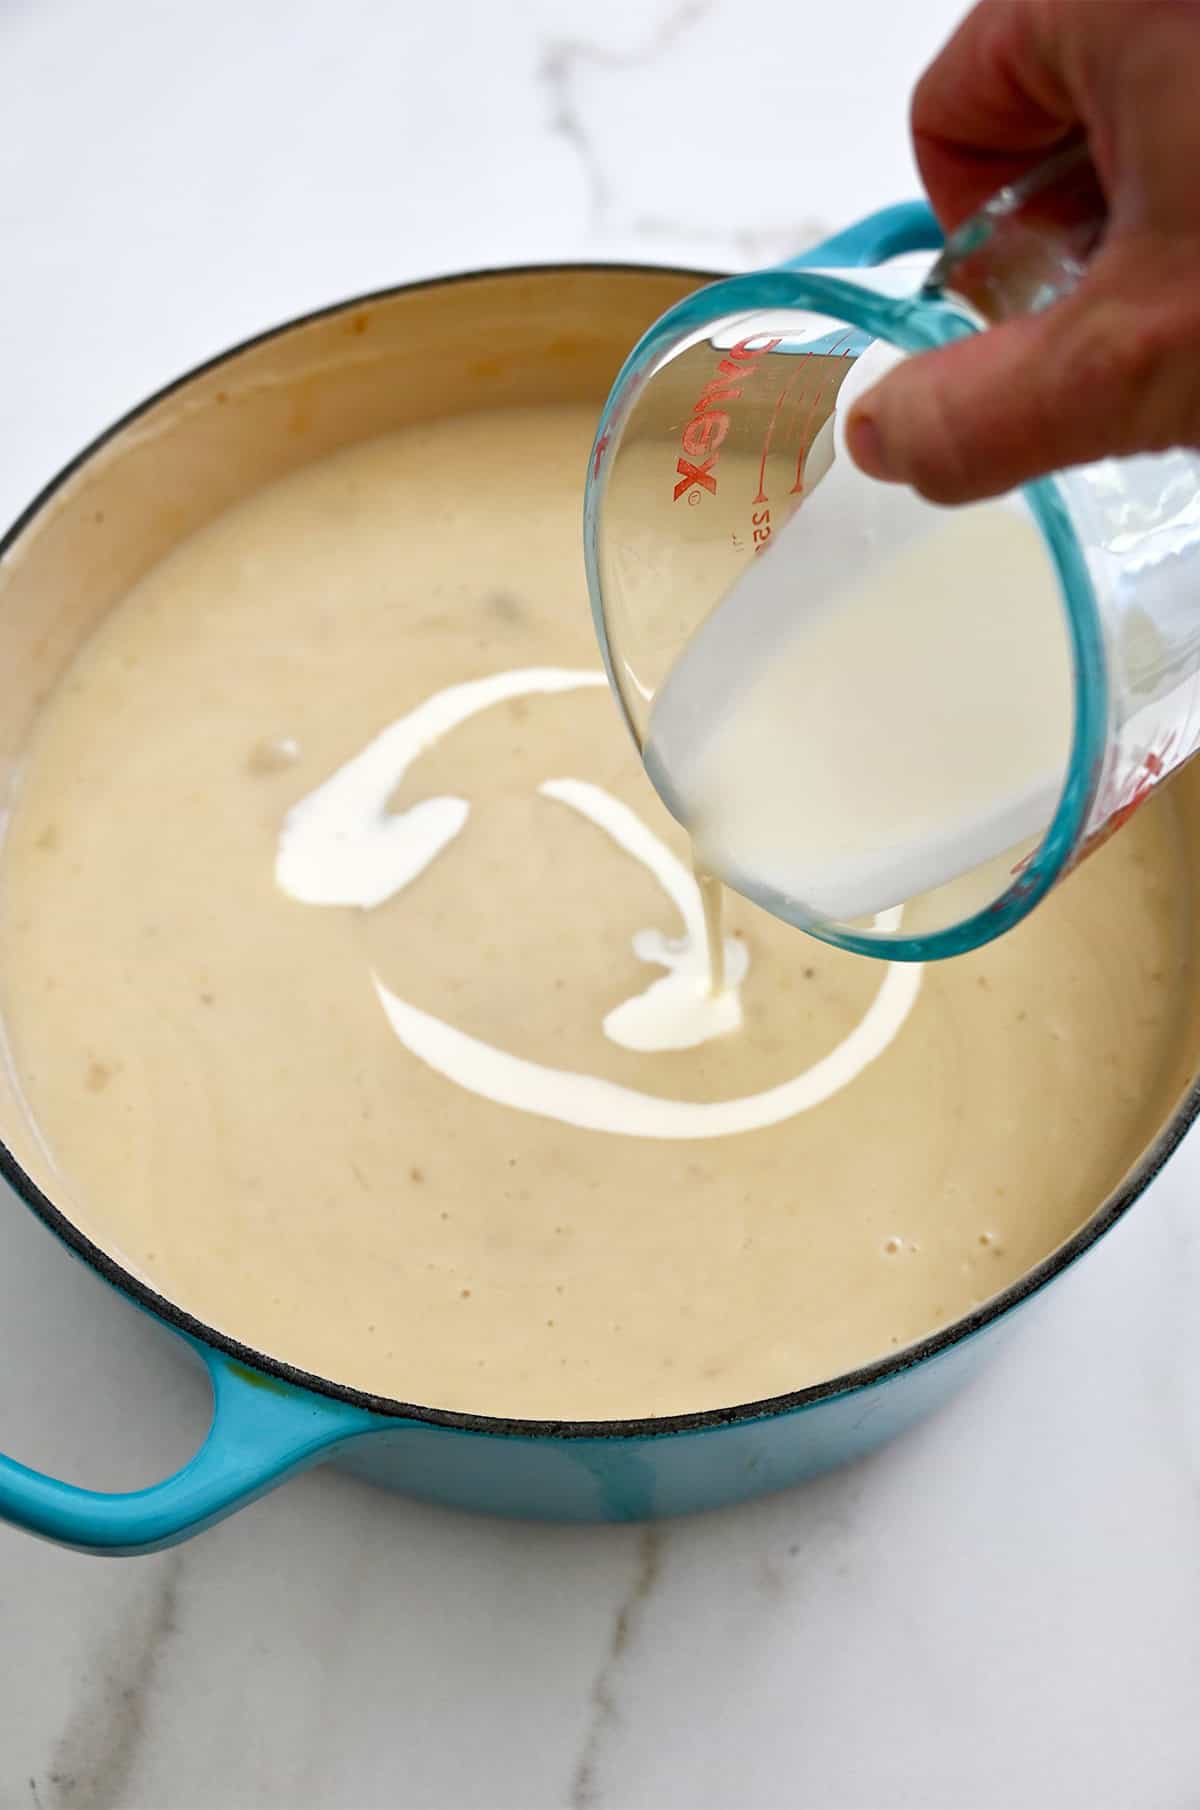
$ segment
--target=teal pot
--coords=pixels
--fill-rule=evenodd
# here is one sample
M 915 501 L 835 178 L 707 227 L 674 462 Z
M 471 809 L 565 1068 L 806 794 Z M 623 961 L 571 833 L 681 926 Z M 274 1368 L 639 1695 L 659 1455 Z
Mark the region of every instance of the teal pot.
M 208 1367 L 213 1393 L 212 1425 L 199 1453 L 172 1478 L 122 1495 L 83 1490 L 0 1456 L 0 1514 L 31 1531 L 84 1550 L 124 1555 L 164 1547 L 206 1527 L 305 1468 L 330 1459 L 382 1484 L 431 1501 L 497 1514 L 568 1521 L 629 1521 L 712 1508 L 777 1489 L 868 1451 L 923 1416 L 967 1376 L 1016 1307 L 1061 1273 L 1128 1209 L 1178 1143 L 1197 1110 L 1195 1038 L 1183 1039 L 1176 1072 L 1161 1078 L 1121 1184 L 1067 1244 L 1000 1296 L 919 1344 L 847 1375 L 766 1401 L 653 1420 L 574 1424 L 495 1419 L 374 1397 L 298 1371 L 215 1331 L 129 1273 L 62 1211 L 11 1082 L 0 1067 L 0 1168 L 24 1203 L 84 1262 L 186 1341 Z M 434 416 L 517 402 L 589 401 L 598 411 L 626 352 L 655 318 L 705 280 L 694 274 L 651 269 L 558 267 L 471 275 L 365 297 L 296 322 L 231 351 L 151 398 L 80 455 L 27 510 L 0 547 L 0 756 L 14 769 L 39 704 L 87 635 L 135 581 L 181 539 L 251 490 L 343 445 Z M 1186 774 L 1175 784 L 1191 849 L 1200 854 L 1200 775 Z

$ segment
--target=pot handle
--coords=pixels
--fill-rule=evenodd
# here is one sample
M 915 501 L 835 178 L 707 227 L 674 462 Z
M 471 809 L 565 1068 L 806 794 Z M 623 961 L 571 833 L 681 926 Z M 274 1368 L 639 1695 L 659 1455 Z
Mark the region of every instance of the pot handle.
M 870 215 L 779 266 L 783 270 L 866 268 L 903 253 L 922 250 L 941 250 L 944 240 L 942 230 L 930 206 L 924 201 L 912 200 L 887 207 Z
M 208 1527 L 331 1452 L 339 1444 L 388 1423 L 363 1408 L 321 1396 L 245 1366 L 181 1333 L 207 1364 L 213 1393 L 213 1415 L 205 1440 L 194 1456 L 177 1473 L 150 1487 L 120 1494 L 79 1488 L 0 1455 L 0 1517 L 45 1538 L 90 1553 L 129 1555 L 150 1552 L 173 1544 Z

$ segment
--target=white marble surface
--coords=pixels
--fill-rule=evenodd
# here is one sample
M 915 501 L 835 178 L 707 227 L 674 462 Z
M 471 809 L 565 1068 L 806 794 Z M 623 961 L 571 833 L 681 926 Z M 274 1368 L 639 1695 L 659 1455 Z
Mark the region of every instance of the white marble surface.
M 1200 1801 L 1200 1145 L 1193 1139 L 1129 1220 L 1037 1310 L 975 1388 L 903 1444 L 840 1475 L 758 1506 L 652 1531 L 523 1529 L 434 1512 L 325 1472 L 310 1475 L 176 1553 L 128 1563 L 87 1560 L 0 1528 L 0 1810 L 255 1807 L 554 1810 L 1195 1810 Z M 780 3 L 539 0 L 433 6 L 393 0 L 0 0 L 0 515 L 7 519 L 81 442 L 140 394 L 242 334 L 350 292 L 469 265 L 584 256 L 746 263 L 912 189 L 904 104 L 911 79 L 956 12 L 954 0 Z M 184 1459 L 205 1424 L 205 1390 L 171 1341 L 70 1261 L 15 1204 L 0 1201 L 0 1444 L 17 1455 L 101 1487 L 145 1483 Z

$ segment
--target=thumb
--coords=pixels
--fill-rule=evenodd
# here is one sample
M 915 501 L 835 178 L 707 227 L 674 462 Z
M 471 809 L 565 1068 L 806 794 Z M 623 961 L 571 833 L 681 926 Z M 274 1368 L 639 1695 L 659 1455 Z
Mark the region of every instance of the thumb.
M 1021 318 L 905 361 L 856 403 L 847 421 L 846 442 L 853 460 L 871 477 L 908 484 L 931 501 L 953 505 L 996 495 L 1037 476 L 1092 460 L 1200 442 L 1200 242 L 1167 241 L 1157 235 L 1131 233 L 1102 250 L 1077 290 L 1039 314 Z

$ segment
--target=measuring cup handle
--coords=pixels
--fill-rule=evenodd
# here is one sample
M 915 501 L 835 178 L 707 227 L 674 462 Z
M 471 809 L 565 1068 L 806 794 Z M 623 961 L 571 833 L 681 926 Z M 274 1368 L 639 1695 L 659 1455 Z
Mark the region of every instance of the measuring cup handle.
M 1108 222 L 1107 198 L 1085 142 L 1079 141 L 1039 165 L 1020 180 L 1002 188 L 950 236 L 937 263 L 926 277 L 926 294 L 946 294 L 973 310 L 984 322 L 993 324 L 1044 309 L 1075 287 L 1102 239 Z
M 901 253 L 924 250 L 941 250 L 944 235 L 932 210 L 925 201 L 909 201 L 884 208 L 778 266 L 785 270 L 857 268 L 872 266 Z
M 150 1487 L 116 1494 L 80 1488 L 0 1455 L 0 1517 L 48 1539 L 91 1553 L 126 1555 L 155 1551 L 198 1532 L 330 1453 L 336 1446 L 385 1424 L 367 1410 L 315 1394 L 253 1370 L 181 1334 L 206 1361 L 213 1389 L 213 1416 L 208 1435 L 194 1457 L 177 1473 Z

